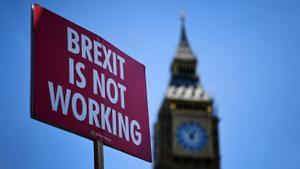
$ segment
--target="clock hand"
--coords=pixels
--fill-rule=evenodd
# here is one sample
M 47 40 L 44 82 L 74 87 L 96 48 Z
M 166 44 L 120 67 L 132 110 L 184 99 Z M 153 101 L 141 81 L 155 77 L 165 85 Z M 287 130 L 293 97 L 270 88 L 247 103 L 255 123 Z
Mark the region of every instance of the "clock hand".
M 190 133 L 187 129 L 185 132 L 185 140 L 189 141 L 189 133 Z

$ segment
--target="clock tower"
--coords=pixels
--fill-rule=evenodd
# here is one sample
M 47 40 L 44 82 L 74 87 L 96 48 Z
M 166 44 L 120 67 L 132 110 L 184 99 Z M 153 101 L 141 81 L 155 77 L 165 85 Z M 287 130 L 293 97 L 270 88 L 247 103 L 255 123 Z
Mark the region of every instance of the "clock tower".
M 197 73 L 197 59 L 190 47 L 186 34 L 185 27 L 185 19 L 183 15 L 181 18 L 181 32 L 180 41 L 175 56 L 171 65 L 171 78 L 165 97 L 159 110 L 159 115 L 157 123 L 155 125 L 154 148 L 154 169 L 220 169 L 219 141 L 218 134 L 218 118 L 215 113 L 213 98 L 208 95 L 201 84 L 200 77 Z

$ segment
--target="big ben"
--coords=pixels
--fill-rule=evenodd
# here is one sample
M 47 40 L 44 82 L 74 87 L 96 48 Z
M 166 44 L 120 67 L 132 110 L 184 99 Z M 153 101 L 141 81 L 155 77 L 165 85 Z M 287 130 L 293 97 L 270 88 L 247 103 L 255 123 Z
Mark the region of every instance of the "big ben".
M 218 124 L 219 120 L 215 112 L 213 98 L 208 95 L 201 84 L 201 79 L 197 72 L 197 59 L 192 50 L 188 41 L 185 29 L 185 20 L 184 16 L 181 16 L 181 33 L 179 43 L 173 60 L 171 66 L 171 78 L 163 101 L 159 110 L 158 119 L 157 123 L 155 124 L 154 147 L 154 169 L 220 169 L 219 141 L 218 132 Z

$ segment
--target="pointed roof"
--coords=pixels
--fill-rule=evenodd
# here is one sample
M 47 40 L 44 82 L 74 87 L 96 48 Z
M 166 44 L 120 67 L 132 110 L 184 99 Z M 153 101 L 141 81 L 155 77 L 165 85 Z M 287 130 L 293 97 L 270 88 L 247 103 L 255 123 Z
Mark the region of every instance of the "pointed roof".
M 197 65 L 197 59 L 189 45 L 185 29 L 185 18 L 183 12 L 181 15 L 181 32 L 179 44 L 177 48 L 176 54 L 172 64 L 172 77 L 166 93 L 166 98 L 170 99 L 190 101 L 208 102 L 212 101 L 212 97 L 209 96 L 206 92 L 201 84 L 199 79 L 200 79 L 198 74 L 194 72 L 194 73 L 191 77 L 191 74 L 187 75 L 188 74 L 178 74 L 177 68 L 173 69 L 174 62 L 175 63 L 180 63 L 184 62 L 184 63 L 188 62 L 193 64 L 183 64 L 186 65 L 182 67 L 189 68 L 194 68 L 196 71 Z
M 184 60 L 196 60 L 196 58 L 193 53 L 192 50 L 189 45 L 185 29 L 185 17 L 183 13 L 181 15 L 181 33 L 179 45 L 178 44 L 177 50 L 175 55 L 175 59 Z

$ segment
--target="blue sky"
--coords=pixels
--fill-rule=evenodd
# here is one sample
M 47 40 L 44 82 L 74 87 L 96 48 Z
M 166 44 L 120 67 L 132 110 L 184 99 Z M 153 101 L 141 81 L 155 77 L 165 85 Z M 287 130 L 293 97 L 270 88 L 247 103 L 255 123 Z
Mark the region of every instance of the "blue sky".
M 278 169 L 291 169 L 300 168 L 300 105 L 299 101 L 300 89 L 300 2 L 296 0 L 259 0 L 245 1 L 235 0 L 223 1 L 217 0 L 163 1 L 69 1 L 35 1 L 43 6 L 103 37 L 146 66 L 149 111 L 151 130 L 157 118 L 157 112 L 164 95 L 170 76 L 169 69 L 179 38 L 180 25 L 179 12 L 182 7 L 186 10 L 186 27 L 188 38 L 193 49 L 199 60 L 198 72 L 201 76 L 201 82 L 209 93 L 214 97 L 220 118 L 220 136 L 222 169 L 263 169 L 267 168 Z M 30 59 L 30 12 L 32 1 L 1 0 L 0 5 L 0 15 L 2 23 L 0 28 L 1 64 L 0 71 L 2 79 L 0 85 L 1 94 L 0 98 L 1 110 L 0 126 L 1 130 L 0 149 L 0 168 L 28 168 L 32 169 L 47 168 L 93 168 L 93 143 L 89 140 L 31 119 L 29 113 Z M 153 168 L 151 164 L 112 149 L 105 147 L 105 168 L 135 168 L 148 169 Z

